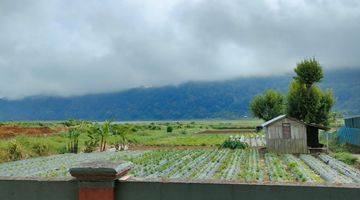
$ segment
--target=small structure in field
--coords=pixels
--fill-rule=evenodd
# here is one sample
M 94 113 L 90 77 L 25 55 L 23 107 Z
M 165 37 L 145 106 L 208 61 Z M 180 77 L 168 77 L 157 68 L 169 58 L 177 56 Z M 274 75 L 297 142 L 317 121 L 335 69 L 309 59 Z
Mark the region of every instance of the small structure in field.
M 344 119 L 345 123 L 345 126 L 351 128 L 355 128 L 360 129 L 360 115 L 356 116 L 348 117 Z
M 352 117 L 348 117 L 344 119 L 345 121 L 345 125 L 338 130 L 338 141 L 341 143 L 354 145 L 360 147 L 360 116 L 354 116 Z
M 281 115 L 277 117 L 264 123 L 259 127 L 265 130 L 266 147 L 268 151 L 278 153 L 308 153 L 309 148 L 321 148 L 323 145 L 319 143 L 318 137 L 319 129 L 328 130 L 328 128 L 320 125 L 312 124 L 308 124 L 301 121 L 297 119 L 290 117 L 286 115 Z

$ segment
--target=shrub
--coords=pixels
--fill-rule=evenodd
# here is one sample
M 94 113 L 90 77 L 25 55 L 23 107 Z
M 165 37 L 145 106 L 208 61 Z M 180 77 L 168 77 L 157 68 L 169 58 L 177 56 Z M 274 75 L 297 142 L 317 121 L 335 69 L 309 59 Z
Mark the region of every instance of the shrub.
M 184 135 L 188 133 L 187 132 L 186 130 L 181 130 L 181 132 L 180 133 Z
M 34 144 L 31 149 L 32 149 L 33 153 L 35 153 L 36 156 L 42 156 L 49 155 L 49 146 L 47 144 L 39 142 L 38 142 Z
M 167 126 L 167 132 L 169 133 L 173 131 L 173 127 L 171 126 Z
M 110 135 L 113 135 L 113 128 L 111 124 L 111 121 L 105 121 L 100 127 L 99 135 L 100 141 L 100 151 L 105 151 L 106 149 L 107 141 Z
M 71 153 L 70 152 L 67 146 L 65 145 L 63 146 L 62 146 L 55 151 L 59 154 Z
M 230 136 L 227 140 L 225 140 L 221 146 L 221 148 L 239 149 L 244 149 L 248 148 L 248 144 L 244 142 L 243 143 L 239 137 L 234 137 Z
M 347 164 L 353 165 L 356 164 L 357 160 L 357 158 L 351 154 L 346 152 L 337 152 L 339 153 L 335 153 L 333 156 L 337 159 Z
M 70 129 L 70 130 L 68 134 L 69 143 L 68 144 L 68 148 L 71 153 L 77 153 L 78 151 L 78 145 L 79 137 L 81 133 L 80 131 L 74 128 Z
M 78 125 L 82 122 L 78 121 L 80 120 L 70 119 L 64 122 L 62 122 L 62 124 L 68 127 L 70 127 Z
M 99 144 L 98 145 L 99 141 L 98 140 L 90 139 L 86 141 L 85 142 L 84 144 L 85 146 L 84 152 L 86 153 L 89 153 L 95 151 Z
M 25 157 L 25 154 L 24 154 L 22 146 L 18 143 L 14 141 L 10 142 L 10 143 L 8 147 L 8 154 L 9 160 L 14 161 L 22 159 Z
M 84 145 L 85 147 L 84 152 L 87 153 L 94 152 L 99 145 L 101 133 L 101 129 L 100 125 L 96 124 L 92 124 L 94 125 L 84 126 L 80 127 L 81 131 L 86 133 L 87 135 L 87 140 L 85 140 Z
M 9 161 L 7 160 L 9 159 L 6 151 L 0 149 L 0 163 L 5 162 Z

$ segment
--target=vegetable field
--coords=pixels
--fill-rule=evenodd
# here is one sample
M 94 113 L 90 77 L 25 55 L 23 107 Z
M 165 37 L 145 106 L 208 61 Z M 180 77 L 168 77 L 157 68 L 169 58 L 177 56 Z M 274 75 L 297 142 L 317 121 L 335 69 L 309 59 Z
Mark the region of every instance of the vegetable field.
M 141 155 L 141 152 L 131 151 L 133 152 L 111 152 L 93 153 L 71 154 L 64 154 L 45 157 L 41 157 L 30 159 L 11 162 L 0 164 L 0 177 L 18 177 L 39 178 L 54 179 L 70 178 L 68 171 L 71 167 L 75 167 L 82 163 L 86 162 L 101 161 L 108 161 L 125 160 L 130 158 L 133 156 L 137 156 Z
M 281 155 L 269 153 L 261 154 L 255 149 L 244 150 L 204 149 L 197 150 L 169 150 L 135 151 L 109 152 L 97 153 L 67 154 L 37 158 L 7 163 L 0 164 L 0 176 L 44 178 L 70 178 L 68 171 L 69 168 L 76 166 L 83 162 L 100 161 L 107 161 L 126 160 L 132 163 L 133 169 L 131 172 L 134 178 L 139 178 L 149 180 L 156 180 L 163 179 L 192 181 L 197 180 L 214 180 L 248 182 L 265 183 L 269 182 L 282 183 L 304 183 L 321 184 L 325 183 L 346 184 L 360 184 L 360 174 L 359 170 L 352 167 L 325 154 L 316 157 L 312 155 L 300 155 L 298 156 L 289 154 Z
M 265 183 L 267 182 L 288 183 L 303 183 L 303 182 L 315 184 L 329 183 L 342 184 L 359 184 L 360 171 L 352 167 L 325 154 L 322 154 L 318 157 L 310 155 L 303 155 L 297 156 L 289 154 L 281 155 L 267 153 L 262 155 L 255 149 L 250 150 L 196 150 L 174 151 L 166 151 L 162 150 L 146 152 L 142 156 L 130 159 L 136 165 L 132 173 L 136 177 L 140 177 L 146 179 L 171 179 L 194 180 L 218 180 Z

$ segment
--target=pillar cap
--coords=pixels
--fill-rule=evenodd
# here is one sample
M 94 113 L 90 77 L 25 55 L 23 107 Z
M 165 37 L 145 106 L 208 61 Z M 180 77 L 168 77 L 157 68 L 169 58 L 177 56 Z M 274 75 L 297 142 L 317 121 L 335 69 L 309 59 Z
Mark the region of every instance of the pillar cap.
M 69 169 L 70 174 L 78 180 L 95 181 L 111 181 L 119 178 L 126 175 L 131 169 L 132 167 L 130 162 L 120 161 L 115 162 L 103 161 L 98 161 L 94 162 L 91 162 L 83 163 L 76 167 L 72 168 Z

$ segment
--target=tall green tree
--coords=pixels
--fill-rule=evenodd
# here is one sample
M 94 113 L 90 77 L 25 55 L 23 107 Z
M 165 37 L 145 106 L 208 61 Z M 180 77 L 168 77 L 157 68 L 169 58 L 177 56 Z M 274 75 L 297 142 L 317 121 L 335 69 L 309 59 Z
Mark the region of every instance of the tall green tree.
M 297 66 L 294 70 L 297 75 L 297 76 L 293 78 L 298 82 L 305 85 L 306 89 L 310 90 L 312 86 L 316 83 L 319 83 L 322 79 L 324 75 L 323 74 L 322 67 L 318 61 L 314 58 L 310 58 L 312 59 L 306 59 L 297 64 Z
M 287 114 L 292 117 L 302 120 L 308 123 L 315 123 L 319 124 L 328 125 L 331 112 L 330 114 L 331 109 L 335 102 L 331 91 L 322 91 L 316 84 L 320 82 L 324 76 L 321 65 L 314 59 L 307 59 L 309 60 L 304 60 L 297 64 L 297 66 L 294 70 L 296 74 L 293 81 L 290 85 L 289 92 L 287 98 Z
M 251 111 L 254 116 L 267 121 L 279 115 L 284 114 L 284 106 L 285 100 L 282 94 L 276 91 L 272 90 L 268 90 L 262 95 L 256 95 L 250 105 L 250 107 Z

